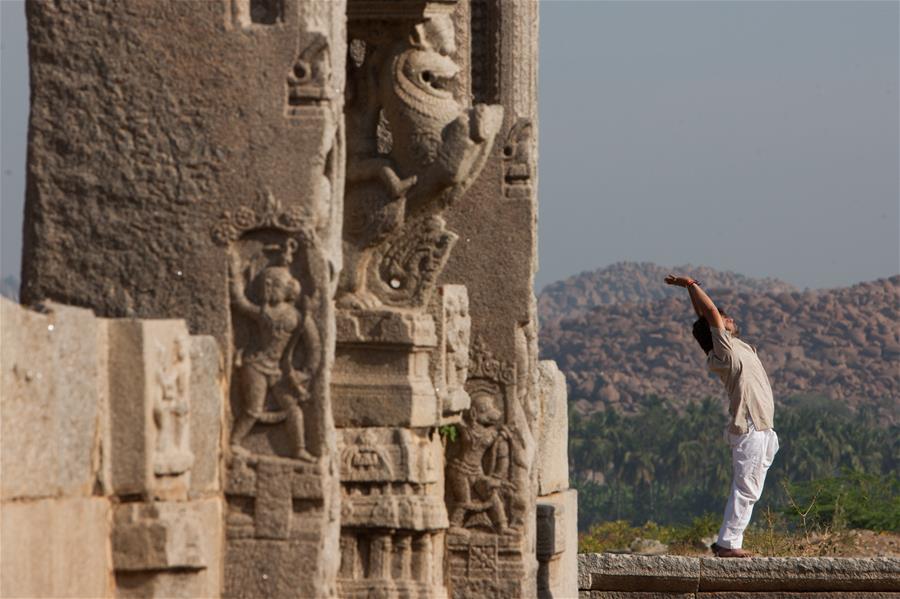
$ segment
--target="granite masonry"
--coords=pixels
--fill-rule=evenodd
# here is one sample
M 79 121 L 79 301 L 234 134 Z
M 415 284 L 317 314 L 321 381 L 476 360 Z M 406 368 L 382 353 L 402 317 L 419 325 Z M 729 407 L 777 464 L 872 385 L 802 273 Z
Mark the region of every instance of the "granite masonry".
M 576 595 L 577 500 L 567 483 L 565 380 L 553 363 L 539 363 L 533 276 L 536 269 L 537 3 L 499 0 L 65 0 L 27 1 L 32 86 L 22 296 L 24 307 L 3 303 L 3 596 L 180 597 L 563 597 Z

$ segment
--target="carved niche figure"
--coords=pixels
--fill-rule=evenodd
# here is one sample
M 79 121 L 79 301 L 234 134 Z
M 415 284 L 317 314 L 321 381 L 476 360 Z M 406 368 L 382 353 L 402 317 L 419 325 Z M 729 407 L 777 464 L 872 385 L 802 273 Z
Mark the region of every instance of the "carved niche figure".
M 305 294 L 297 273 L 306 272 L 313 281 L 322 277 L 326 262 L 317 243 L 317 237 L 310 224 L 311 217 L 298 207 L 282 210 L 280 203 L 268 192 L 261 210 L 255 211 L 245 207 L 226 213 L 212 229 L 213 238 L 219 245 L 228 246 L 229 266 L 229 288 L 236 330 L 235 367 L 236 415 L 230 438 L 231 450 L 237 453 L 249 453 L 242 444 L 256 424 L 285 424 L 288 457 L 308 461 L 316 461 L 306 444 L 302 404 L 309 402 L 311 385 L 321 359 L 321 344 L 318 331 L 312 317 L 318 304 L 318 295 L 315 291 Z M 295 268 L 297 254 L 305 257 L 305 268 Z
M 257 276 L 256 280 L 262 291 L 262 302 L 257 305 L 247 298 L 239 257 L 231 253 L 230 272 L 232 304 L 237 310 L 255 322 L 257 334 L 251 338 L 251 345 L 236 352 L 235 362 L 240 380 L 243 411 L 237 416 L 231 435 L 231 444 L 234 451 L 242 452 L 241 442 L 257 422 L 285 422 L 292 453 L 291 457 L 311 461 L 316 459 L 306 450 L 303 417 L 300 404 L 309 398 L 307 386 L 311 373 L 299 371 L 293 365 L 293 354 L 301 335 L 313 328 L 295 304 L 301 295 L 301 283 L 290 273 L 290 266 L 298 246 L 297 240 L 288 238 L 283 247 L 266 247 L 279 252 L 278 261 L 265 267 Z M 276 402 L 280 411 L 265 411 L 265 401 L 270 396 Z
M 153 406 L 153 419 L 157 430 L 154 457 L 154 474 L 158 476 L 178 475 L 187 471 L 193 463 L 194 457 L 189 445 L 189 398 L 190 365 L 185 340 L 175 339 L 172 352 L 161 346 L 158 347 L 158 359 L 160 367 L 157 373 L 157 380 L 159 391 Z
M 447 385 L 448 389 L 463 391 L 468 375 L 471 319 L 467 294 L 451 294 L 449 298 L 446 315 L 447 321 L 446 327 L 447 361 Z
M 484 166 L 502 119 L 502 107 L 479 104 L 470 108 L 463 105 L 448 88 L 460 69 L 451 57 L 455 50 L 454 27 L 449 15 L 439 15 L 418 23 L 404 23 L 387 32 L 369 26 L 351 44 L 348 111 L 348 160 L 344 236 L 344 266 L 339 293 L 339 305 L 346 308 L 370 308 L 382 305 L 419 307 L 426 303 L 456 238 L 436 213 L 461 196 Z
M 516 532 L 510 528 L 505 499 L 509 492 L 514 489 L 509 479 L 512 437 L 509 429 L 502 424 L 503 412 L 494 404 L 494 397 L 487 388 L 471 392 L 472 404 L 458 427 L 458 454 L 447 464 L 446 485 L 450 497 L 449 508 L 450 527 L 458 529 L 471 528 L 485 528 L 499 533 Z M 488 516 L 486 522 L 482 515 Z

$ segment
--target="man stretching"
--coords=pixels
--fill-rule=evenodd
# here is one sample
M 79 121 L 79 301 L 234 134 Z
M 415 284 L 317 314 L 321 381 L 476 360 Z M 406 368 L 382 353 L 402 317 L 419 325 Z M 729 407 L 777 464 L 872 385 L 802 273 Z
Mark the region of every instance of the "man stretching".
M 768 378 L 754 348 L 738 338 L 738 328 L 732 318 L 717 308 L 695 279 L 668 274 L 665 283 L 686 288 L 698 318 L 693 327 L 693 335 L 706 354 L 708 368 L 721 378 L 729 397 L 729 423 L 726 435 L 732 450 L 733 481 L 722 524 L 716 541 L 711 548 L 718 557 L 751 557 L 750 553 L 742 550 L 743 533 L 750 521 L 753 506 L 761 495 L 766 474 L 778 449 L 778 437 L 773 429 L 774 407 L 773 396 Z

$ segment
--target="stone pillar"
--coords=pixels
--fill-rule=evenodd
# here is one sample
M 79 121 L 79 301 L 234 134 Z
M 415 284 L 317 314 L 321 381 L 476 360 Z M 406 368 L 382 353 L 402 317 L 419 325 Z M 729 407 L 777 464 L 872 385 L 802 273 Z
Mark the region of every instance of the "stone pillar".
M 333 297 L 340 269 L 344 159 L 345 4 L 340 0 L 232 0 L 224 1 L 138 0 L 123 2 L 33 0 L 27 3 L 32 92 L 22 298 L 27 304 L 49 299 L 92 308 L 104 317 L 185 318 L 192 333 L 213 335 L 224 351 L 227 410 L 225 595 L 233 597 L 297 595 L 334 596 L 339 546 L 339 490 L 329 386 L 334 343 Z M 127 515 L 126 522 L 146 520 L 144 513 Z M 157 486 L 148 490 L 153 496 L 170 494 Z M 143 494 L 147 489 L 132 481 L 128 486 Z
M 446 597 L 443 563 L 448 516 L 445 505 L 443 443 L 437 427 L 459 421 L 470 400 L 465 388 L 470 324 L 466 289 L 459 285 L 437 286 L 437 282 L 459 236 L 446 226 L 443 213 L 463 196 L 489 158 L 503 113 L 498 105 L 473 104 L 459 85 L 457 28 L 452 17 L 459 4 L 455 1 L 349 0 L 348 5 L 349 62 L 346 118 L 348 151 L 343 238 L 344 268 L 338 290 L 336 359 L 332 382 L 335 420 L 341 437 L 342 522 L 342 562 L 337 585 L 342 597 Z
M 569 488 L 568 473 L 568 420 L 566 380 L 554 361 L 545 360 L 538 363 L 538 395 L 540 402 L 541 427 L 538 442 L 538 479 L 539 493 L 537 508 L 537 555 L 539 563 L 538 580 L 538 596 L 544 598 L 577 596 L 577 558 L 578 540 L 577 517 L 577 491 Z
M 108 491 L 117 498 L 113 506 L 111 545 L 117 597 L 172 597 L 219 596 L 222 591 L 222 503 L 219 462 L 221 451 L 220 434 L 224 403 L 219 354 L 211 337 L 190 337 L 183 320 L 105 320 L 108 336 L 109 401 L 108 414 L 109 445 L 103 460 L 109 464 Z M 193 480 L 195 466 L 199 477 Z
M 540 407 L 536 389 L 537 365 L 536 314 L 532 280 L 536 269 L 536 189 L 537 2 L 468 1 L 457 17 L 469 20 L 468 70 L 464 75 L 475 102 L 499 103 L 505 110 L 496 145 L 469 193 L 446 211 L 447 226 L 460 237 L 440 280 L 444 283 L 464 284 L 468 290 L 473 346 L 467 386 L 473 408 L 462 419 L 460 440 L 450 449 L 447 482 L 451 528 L 448 537 L 450 587 L 453 597 L 489 596 L 509 597 L 537 596 L 536 503 L 538 495 L 537 442 L 540 432 Z

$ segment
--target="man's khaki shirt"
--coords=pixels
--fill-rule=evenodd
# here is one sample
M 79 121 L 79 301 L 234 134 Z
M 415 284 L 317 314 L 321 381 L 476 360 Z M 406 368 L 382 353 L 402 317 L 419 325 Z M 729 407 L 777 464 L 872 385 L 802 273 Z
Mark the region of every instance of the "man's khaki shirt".
M 707 362 L 709 369 L 720 377 L 728 394 L 730 402 L 729 407 L 730 420 L 728 431 L 737 434 L 746 434 L 748 430 L 747 421 L 749 417 L 757 431 L 772 429 L 774 421 L 774 400 L 768 377 L 759 359 L 755 348 L 733 336 L 726 330 L 711 327 L 713 349 L 707 355 Z

